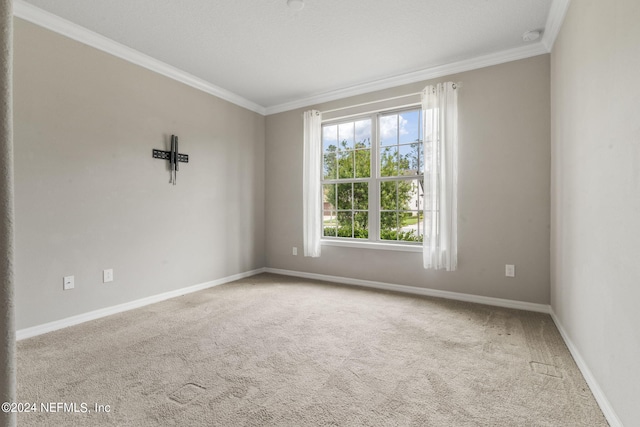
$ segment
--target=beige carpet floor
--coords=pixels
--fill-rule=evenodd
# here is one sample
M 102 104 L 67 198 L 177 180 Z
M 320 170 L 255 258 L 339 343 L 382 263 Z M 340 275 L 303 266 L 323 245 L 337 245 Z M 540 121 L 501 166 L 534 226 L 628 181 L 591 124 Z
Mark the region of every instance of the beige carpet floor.
M 552 321 L 548 315 L 262 274 L 236 282 L 18 342 L 18 401 L 76 404 L 74 413 L 53 405 L 62 412 L 19 414 L 19 426 L 449 426 L 604 426 L 608 425 Z M 95 403 L 109 406 L 110 412 L 95 412 Z

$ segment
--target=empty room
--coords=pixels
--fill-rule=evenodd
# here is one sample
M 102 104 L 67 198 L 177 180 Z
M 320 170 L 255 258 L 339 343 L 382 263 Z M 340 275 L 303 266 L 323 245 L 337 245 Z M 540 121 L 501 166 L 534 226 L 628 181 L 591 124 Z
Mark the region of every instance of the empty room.
M 0 0 L 1 32 L 0 261 L 0 426 L 640 426 L 640 142 L 640 3 L 636 0 L 282 0 L 190 1 Z

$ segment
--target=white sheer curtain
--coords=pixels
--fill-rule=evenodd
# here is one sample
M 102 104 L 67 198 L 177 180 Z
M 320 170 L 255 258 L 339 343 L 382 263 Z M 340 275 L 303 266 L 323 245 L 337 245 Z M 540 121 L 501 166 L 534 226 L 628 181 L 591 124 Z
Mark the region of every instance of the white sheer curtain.
M 425 201 L 424 205 L 425 235 L 423 246 L 423 260 L 425 269 L 444 269 L 452 271 L 457 269 L 457 179 L 458 123 L 457 100 L 457 84 L 450 82 L 425 87 L 422 96 L 422 101 L 425 150 Z
M 321 164 L 321 155 L 322 151 L 321 142 L 321 112 L 314 110 L 305 111 L 303 121 L 304 133 L 303 186 L 303 244 L 305 257 L 319 257 L 321 253 L 321 247 L 320 243 L 322 224 Z

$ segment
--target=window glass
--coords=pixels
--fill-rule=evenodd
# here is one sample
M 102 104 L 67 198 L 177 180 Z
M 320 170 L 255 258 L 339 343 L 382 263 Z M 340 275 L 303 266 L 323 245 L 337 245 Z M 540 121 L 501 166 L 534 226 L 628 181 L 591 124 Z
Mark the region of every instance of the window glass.
M 425 154 L 422 139 L 422 114 L 420 108 L 360 117 L 355 120 L 323 124 L 323 236 L 329 238 L 418 244 L 422 241 L 429 223 L 423 216 L 424 203 L 423 176 L 425 168 Z M 371 223 L 378 225 L 373 229 L 369 228 Z

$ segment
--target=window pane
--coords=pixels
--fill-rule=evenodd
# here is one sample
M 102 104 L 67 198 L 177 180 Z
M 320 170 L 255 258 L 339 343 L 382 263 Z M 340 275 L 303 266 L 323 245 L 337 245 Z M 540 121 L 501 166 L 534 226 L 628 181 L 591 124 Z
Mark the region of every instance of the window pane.
M 354 151 L 338 152 L 339 159 L 338 162 L 338 179 L 353 178 L 354 176 Z
M 371 144 L 371 121 L 372 120 L 368 119 L 355 122 L 355 140 L 356 144 L 355 148 L 369 148 Z
M 368 239 L 368 212 L 354 212 L 354 219 L 353 223 L 354 229 L 354 238 Z
M 420 140 L 420 129 L 419 110 L 415 110 L 411 111 L 405 112 L 399 114 L 399 144 L 407 143 L 416 142 Z
M 411 150 L 410 157 L 410 169 L 414 170 L 419 175 L 421 169 L 420 164 L 422 160 L 422 143 L 414 143 L 410 145 Z
M 424 148 L 424 144 L 422 143 L 420 144 L 419 145 L 419 168 L 420 174 L 424 174 L 425 170 L 425 163 L 427 160 L 425 159 Z
M 323 152 L 331 151 L 333 146 L 333 152 L 337 147 L 337 125 L 330 125 L 326 126 L 323 126 L 322 131 L 323 148 Z
M 380 210 L 397 210 L 397 185 L 395 181 L 385 181 L 380 183 Z
M 336 209 L 335 203 L 336 204 L 336 184 L 324 184 L 323 187 L 323 210 L 325 211 L 332 210 Z
M 381 240 L 397 240 L 397 212 L 381 212 L 380 217 L 380 236 Z
M 399 148 L 399 175 L 409 176 L 412 175 L 416 175 L 418 172 L 417 164 L 418 162 L 418 148 L 417 144 L 413 144 L 409 145 L 401 145 Z
M 397 113 L 392 115 L 382 116 L 379 119 L 380 146 L 384 146 L 395 145 L 398 143 L 398 117 Z
M 368 210 L 368 183 L 364 182 L 353 183 L 353 190 L 354 210 Z
M 354 149 L 354 122 L 347 123 L 338 125 L 338 131 L 339 149 L 342 150 Z
M 349 238 L 353 237 L 353 232 L 352 211 L 346 212 L 338 212 L 338 237 L 349 237 Z
M 417 191 L 417 210 L 422 211 L 423 211 L 424 207 L 424 199 L 425 201 L 424 193 L 425 195 L 424 188 L 424 181 L 422 180 L 418 180 L 416 181 Z
M 384 177 L 389 176 L 397 176 L 398 172 L 398 163 L 397 159 L 398 149 L 397 147 L 386 147 L 381 150 L 380 157 L 380 176 Z
M 323 211 L 323 236 L 331 236 L 335 237 L 337 230 L 337 219 L 335 211 Z
M 355 169 L 356 178 L 366 178 L 370 177 L 370 167 L 371 169 L 370 156 L 371 158 L 370 150 L 357 150 L 355 153 L 355 163 L 356 171 Z
M 346 184 L 337 184 L 337 198 L 338 210 L 352 210 L 352 183 Z
M 412 210 L 418 208 L 418 180 L 401 180 L 397 181 L 398 203 L 398 210 Z
M 422 217 L 417 211 L 412 211 L 408 212 L 399 212 L 400 227 L 400 231 L 398 234 L 398 240 L 404 241 L 417 242 L 421 242 L 423 237 L 419 234 L 418 230 L 420 226 L 419 222 Z
M 337 155 L 335 151 L 335 147 L 333 147 L 334 151 L 326 152 L 323 157 L 323 171 L 324 179 L 337 179 Z

